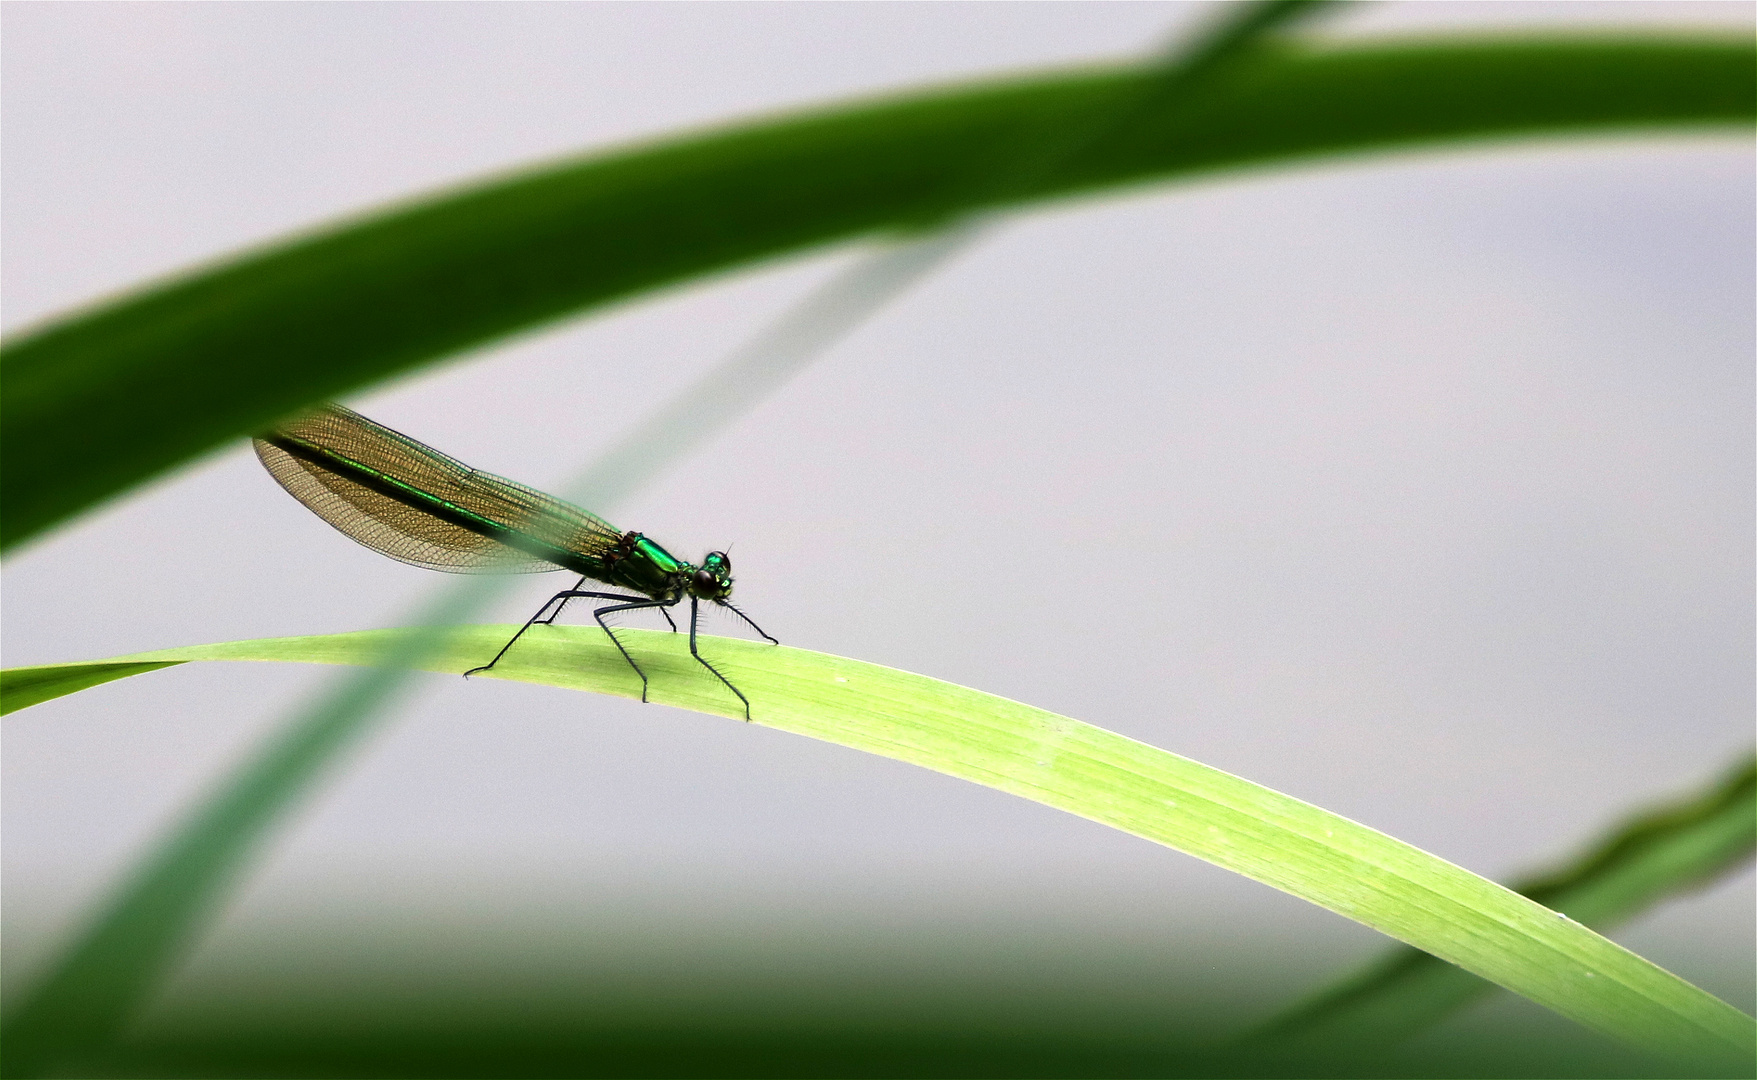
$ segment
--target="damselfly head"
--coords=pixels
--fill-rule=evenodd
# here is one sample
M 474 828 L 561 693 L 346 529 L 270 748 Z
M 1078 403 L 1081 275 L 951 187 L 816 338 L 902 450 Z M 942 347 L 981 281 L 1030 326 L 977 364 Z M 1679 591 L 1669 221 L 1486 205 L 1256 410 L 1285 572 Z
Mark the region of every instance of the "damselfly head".
M 732 590 L 732 582 L 730 562 L 725 552 L 716 551 L 708 554 L 690 577 L 689 591 L 696 597 L 713 601 L 722 601 L 730 597 Z

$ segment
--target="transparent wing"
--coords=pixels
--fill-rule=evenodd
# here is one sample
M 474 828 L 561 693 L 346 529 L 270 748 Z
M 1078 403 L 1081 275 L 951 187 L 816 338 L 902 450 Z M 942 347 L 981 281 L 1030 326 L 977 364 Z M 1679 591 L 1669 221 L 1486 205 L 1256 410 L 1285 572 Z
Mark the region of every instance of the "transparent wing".
M 475 470 L 452 458 L 333 403 L 279 425 L 274 436 L 333 454 L 340 462 L 316 463 L 262 439 L 255 440 L 256 453 L 270 473 L 289 493 L 337 529 L 363 545 L 399 561 L 447 572 L 524 573 L 558 569 L 555 563 L 435 515 L 436 504 L 448 505 L 542 544 L 594 558 L 613 547 L 621 535 L 608 523 L 570 504 L 504 478 Z M 383 477 L 414 491 L 395 497 L 362 481 L 363 473 Z

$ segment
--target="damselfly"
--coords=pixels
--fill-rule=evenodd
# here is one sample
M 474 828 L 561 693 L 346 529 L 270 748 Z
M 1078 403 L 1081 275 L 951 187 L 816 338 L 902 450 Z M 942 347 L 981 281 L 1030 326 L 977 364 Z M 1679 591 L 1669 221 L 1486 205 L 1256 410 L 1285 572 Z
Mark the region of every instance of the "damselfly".
M 622 612 L 656 608 L 676 631 L 669 610 L 687 596 L 690 602 L 689 652 L 743 703 L 748 721 L 751 703 L 696 647 L 700 600 L 731 611 L 771 643 L 779 643 L 729 602 L 734 587 L 726 552 L 712 551 L 697 565 L 684 562 L 638 532 L 623 532 L 576 506 L 501 477 L 479 471 L 339 405 L 327 404 L 288 421 L 254 441 L 257 454 L 272 476 L 295 498 L 345 535 L 381 554 L 416 566 L 456 573 L 524 573 L 567 569 L 582 576 L 574 588 L 554 594 L 487 664 L 467 671 L 465 676 L 492 669 L 532 625 L 553 623 L 570 599 L 585 598 L 616 601 L 593 611 L 595 619 L 642 681 L 642 702 L 647 700 L 648 677 L 604 618 Z M 630 593 L 586 591 L 588 580 L 623 589 Z

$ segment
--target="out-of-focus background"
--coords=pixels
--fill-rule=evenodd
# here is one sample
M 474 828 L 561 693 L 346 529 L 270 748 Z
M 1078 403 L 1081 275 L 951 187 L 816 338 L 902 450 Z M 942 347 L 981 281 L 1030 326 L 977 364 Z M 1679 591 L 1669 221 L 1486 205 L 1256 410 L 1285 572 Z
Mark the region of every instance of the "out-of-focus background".
M 1719 135 L 1557 140 L 1323 164 L 1067 203 L 1025 214 L 906 294 L 708 449 L 608 516 L 688 557 L 732 544 L 742 606 L 786 643 L 924 672 L 1103 725 L 1307 799 L 1499 879 L 1564 858 L 1623 812 L 1709 781 L 1753 742 L 1753 166 L 1749 141 Z M 579 996 L 616 979 L 686 1009 L 689 985 L 796 982 L 951 989 L 972 972 L 1000 973 L 1015 991 L 1136 1009 L 1174 982 L 1183 1016 L 1240 1025 L 1381 950 L 1375 933 L 1209 865 L 1025 801 L 896 763 L 713 717 L 548 689 L 424 676 L 416 693 L 283 832 L 144 1021 L 173 1026 L 211 999 L 262 1013 L 348 991 L 383 1003 L 461 985 L 513 1012 L 537 986 Z M 4 319 L 9 332 L 150 278 L 370 206 L 521 163 L 797 105 L 1003 71 L 1141 55 L 1202 10 L 1185 4 L 92 4 L 5 5 Z M 78 521 L 9 561 L 5 575 L 5 665 L 104 657 L 179 644 L 391 626 L 444 580 L 358 548 L 285 496 L 241 443 Z M 4 721 L 4 983 L 15 994 L 153 838 L 335 673 L 292 666 L 192 665 L 90 690 Z M 540 487 L 558 487 L 618 434 L 855 256 L 847 247 L 653 296 L 370 391 L 348 403 L 468 462 Z M 1753 28 L 1749 3 L 1372 4 L 1323 24 L 1334 37 L 1560 26 Z M 1644 918 L 1618 939 L 1747 1010 L 1753 1008 L 1753 879 L 1750 871 Z M 524 580 L 494 616 L 520 620 L 564 581 Z M 1553 1023 L 1515 1001 L 1454 1023 Z

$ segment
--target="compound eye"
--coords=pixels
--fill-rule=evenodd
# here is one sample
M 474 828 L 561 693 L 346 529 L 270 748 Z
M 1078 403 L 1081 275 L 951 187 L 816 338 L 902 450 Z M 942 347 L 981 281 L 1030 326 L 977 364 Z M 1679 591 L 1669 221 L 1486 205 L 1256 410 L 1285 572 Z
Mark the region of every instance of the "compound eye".
M 694 591 L 698 593 L 714 593 L 720 588 L 720 584 L 712 573 L 705 568 L 696 569 L 692 579 Z

